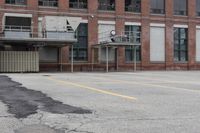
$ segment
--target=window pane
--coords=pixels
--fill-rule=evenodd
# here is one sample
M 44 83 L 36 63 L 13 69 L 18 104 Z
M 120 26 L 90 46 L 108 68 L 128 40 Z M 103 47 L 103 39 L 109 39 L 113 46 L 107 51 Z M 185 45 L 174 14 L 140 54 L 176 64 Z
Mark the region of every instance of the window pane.
M 174 61 L 179 61 L 179 52 L 175 50 L 174 55 Z
M 99 10 L 111 10 L 109 11 L 115 10 L 115 0 L 98 0 L 99 4 L 99 8 L 98 6 Z
M 38 2 L 39 6 L 43 6 L 52 7 L 58 7 L 58 0 L 38 0 Z
M 200 16 L 200 0 L 196 0 L 196 8 L 197 16 Z
M 151 13 L 160 14 L 164 14 L 165 12 L 165 0 L 151 0 L 151 11 L 150 9 Z
M 72 8 L 86 9 L 87 7 L 87 0 L 70 0 L 69 3 L 69 7 Z
M 88 49 L 87 51 L 88 47 L 88 25 L 84 23 L 81 23 L 78 28 L 77 31 L 77 37 L 78 41 L 75 45 L 74 43 L 73 53 L 74 51 L 74 60 L 77 61 L 87 61 L 88 53 Z M 69 55 L 71 56 L 71 54 Z M 71 57 L 69 58 L 71 59 Z M 71 52 L 71 49 L 70 50 Z
M 174 55 L 174 61 L 187 61 L 188 56 L 187 52 L 188 48 L 187 35 L 188 30 L 185 28 L 174 28 L 174 52 L 175 50 Z
M 135 42 L 140 43 L 140 39 L 141 41 L 140 37 L 141 27 L 139 26 L 130 25 L 126 25 L 125 28 L 125 34 L 129 36 L 136 37 L 134 38 L 133 38 Z M 125 56 L 127 57 L 125 57 L 127 62 L 133 61 L 134 59 L 134 52 L 133 46 L 129 46 L 128 46 L 124 49 L 126 49 L 125 52 Z M 141 46 L 135 46 L 134 47 L 136 47 L 136 59 L 137 61 L 141 61 Z
M 185 51 L 181 51 L 180 56 L 181 56 L 180 60 L 183 61 L 187 61 L 187 52 Z
M 125 11 L 134 12 L 141 12 L 141 0 L 125 0 Z
M 187 15 L 187 0 L 174 0 L 174 14 L 177 15 Z

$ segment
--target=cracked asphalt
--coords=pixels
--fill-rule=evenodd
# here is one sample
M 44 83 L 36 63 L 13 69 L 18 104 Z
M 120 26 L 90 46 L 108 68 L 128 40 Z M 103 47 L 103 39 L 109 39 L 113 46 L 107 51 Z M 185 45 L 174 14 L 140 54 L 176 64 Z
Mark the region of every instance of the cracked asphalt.
M 133 73 L 129 72 L 107 73 L 50 73 L 28 74 L 0 74 L 0 133 L 199 133 L 200 129 L 200 71 L 155 71 L 153 72 L 139 72 Z M 10 87 L 5 88 L 4 84 L 9 81 Z M 27 113 L 22 113 L 27 110 Z M 71 110 L 66 110 L 66 108 Z

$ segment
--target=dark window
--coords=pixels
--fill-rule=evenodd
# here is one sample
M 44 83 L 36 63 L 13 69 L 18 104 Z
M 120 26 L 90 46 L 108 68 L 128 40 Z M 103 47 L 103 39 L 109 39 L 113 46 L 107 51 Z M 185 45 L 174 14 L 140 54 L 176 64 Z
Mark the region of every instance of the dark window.
M 69 7 L 72 8 L 85 9 L 87 8 L 87 0 L 70 0 L 69 3 Z
M 185 28 L 174 28 L 174 61 L 188 61 L 188 43 L 187 39 L 188 33 L 187 34 L 188 30 Z
M 138 12 L 136 13 L 141 12 L 141 0 L 125 0 L 125 11 L 134 12 Z
M 23 30 L 31 30 L 31 18 L 19 17 L 9 17 L 7 16 L 5 20 L 5 29 L 11 29 L 9 30 L 13 29 L 18 30 L 16 29 Z
M 196 0 L 196 10 L 197 16 L 200 16 L 200 0 Z
M 73 46 L 73 51 L 74 61 L 87 61 L 88 57 L 88 24 L 82 23 L 81 23 L 78 28 L 76 32 L 77 32 L 77 36 L 78 42 L 73 45 L 74 47 Z M 70 55 L 71 57 L 71 53 L 70 51 Z M 71 52 L 71 49 L 70 50 Z
M 127 46 L 125 49 L 125 57 L 127 62 L 135 61 L 134 60 L 134 48 L 136 48 L 136 59 L 137 61 L 141 61 L 141 46 Z M 140 43 L 141 39 L 140 38 L 141 27 L 140 26 L 136 26 L 126 25 L 125 28 L 125 33 L 128 37 L 130 34 L 136 34 L 134 35 L 136 38 L 136 43 Z
M 112 11 L 115 10 L 115 0 L 98 0 L 99 7 L 97 8 L 100 10 L 108 10 Z
M 187 15 L 187 0 L 174 0 L 174 15 Z
M 165 0 L 151 0 L 151 6 L 150 4 L 151 8 L 150 6 L 150 12 L 154 14 L 164 14 L 165 12 Z
M 43 6 L 52 7 L 58 7 L 58 0 L 39 0 L 38 3 L 39 6 Z
M 5 3 L 8 4 L 22 5 L 26 5 L 27 4 L 27 0 L 6 0 Z

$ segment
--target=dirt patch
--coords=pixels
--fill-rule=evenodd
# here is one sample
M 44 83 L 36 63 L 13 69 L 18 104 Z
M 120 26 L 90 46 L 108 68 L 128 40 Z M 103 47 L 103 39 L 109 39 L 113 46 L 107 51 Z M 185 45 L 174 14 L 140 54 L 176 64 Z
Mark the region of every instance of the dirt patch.
M 37 113 L 37 111 L 38 109 L 44 111 L 52 113 L 63 114 L 68 113 L 85 114 L 92 113 L 92 111 L 85 109 L 68 105 L 62 103 L 62 102 L 54 100 L 43 93 L 39 91 L 31 90 L 21 86 L 21 84 L 13 81 L 8 77 L 6 76 L 0 76 L 0 100 L 8 106 L 8 112 L 14 114 L 16 118 L 25 118 L 30 115 L 33 114 Z

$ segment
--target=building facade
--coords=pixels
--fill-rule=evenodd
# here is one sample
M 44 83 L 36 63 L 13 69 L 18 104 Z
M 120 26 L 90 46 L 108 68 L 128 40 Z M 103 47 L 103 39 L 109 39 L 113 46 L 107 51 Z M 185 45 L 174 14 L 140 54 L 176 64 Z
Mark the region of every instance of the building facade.
M 135 41 L 141 45 L 139 46 L 125 46 L 121 45 L 109 48 L 109 69 L 122 71 L 129 70 L 133 70 L 134 66 L 134 58 L 137 62 L 137 69 L 142 70 L 199 70 L 200 68 L 200 0 L 0 0 L 0 25 L 4 26 L 13 26 L 23 24 L 24 27 L 29 26 L 35 27 L 30 30 L 40 33 L 43 25 L 41 21 L 44 16 L 52 16 L 77 17 L 82 18 L 79 25 L 76 30 L 76 34 L 77 42 L 73 43 L 73 48 L 67 44 L 60 47 L 53 45 L 38 46 L 37 48 L 24 46 L 19 44 L 15 46 L 15 42 L 9 43 L 1 42 L 0 47 L 0 51 L 13 51 L 34 50 L 39 51 L 39 65 L 40 71 L 69 71 L 71 68 L 71 56 L 73 53 L 74 70 L 77 71 L 105 70 L 106 59 L 105 54 L 105 49 L 100 47 L 96 48 L 96 44 L 99 44 L 103 32 L 115 30 L 117 35 L 120 35 L 124 33 L 128 34 L 132 32 L 136 33 Z M 59 20 L 57 20 L 57 24 L 59 25 Z M 136 49 L 136 54 L 134 53 L 134 49 Z M 2 27 L 0 31 L 4 31 Z M 29 17 L 31 19 L 24 19 Z M 21 16 L 21 18 L 16 17 Z

